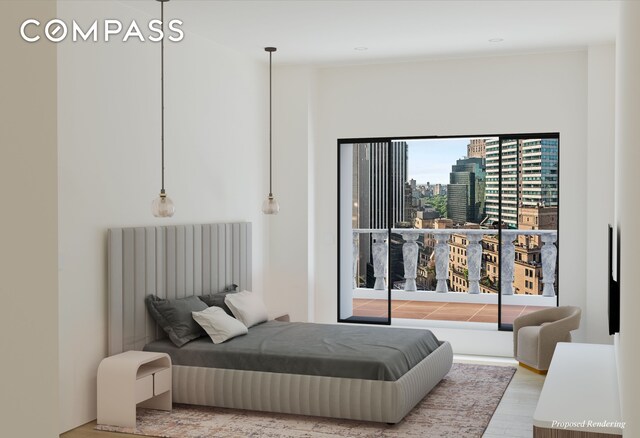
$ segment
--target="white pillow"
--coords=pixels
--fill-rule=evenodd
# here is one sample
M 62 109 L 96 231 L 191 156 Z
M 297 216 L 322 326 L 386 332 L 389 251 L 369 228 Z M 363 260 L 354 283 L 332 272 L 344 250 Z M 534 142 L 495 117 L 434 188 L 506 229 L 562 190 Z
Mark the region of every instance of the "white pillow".
M 266 306 L 258 294 L 246 290 L 241 292 L 233 294 L 228 294 L 225 299 L 225 303 L 230 309 L 234 316 L 248 328 L 262 322 L 267 321 L 268 317 Z
M 192 312 L 193 319 L 205 330 L 212 340 L 214 344 L 218 344 L 248 332 L 247 327 L 237 320 L 227 314 L 222 308 L 213 306 L 198 312 Z

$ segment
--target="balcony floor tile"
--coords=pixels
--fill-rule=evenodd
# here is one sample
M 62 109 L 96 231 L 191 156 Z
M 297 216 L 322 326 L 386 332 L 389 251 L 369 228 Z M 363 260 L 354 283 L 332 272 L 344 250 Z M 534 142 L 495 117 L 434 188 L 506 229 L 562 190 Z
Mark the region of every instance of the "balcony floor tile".
M 407 300 L 392 300 L 392 317 L 402 319 L 414 319 L 469 322 L 497 323 L 498 317 L 498 304 L 483 304 L 452 302 L 438 302 Z M 353 299 L 353 316 L 387 317 L 388 301 L 383 299 Z M 502 317 L 503 323 L 512 323 L 514 319 L 521 315 L 546 308 L 538 306 L 510 305 L 502 305 Z

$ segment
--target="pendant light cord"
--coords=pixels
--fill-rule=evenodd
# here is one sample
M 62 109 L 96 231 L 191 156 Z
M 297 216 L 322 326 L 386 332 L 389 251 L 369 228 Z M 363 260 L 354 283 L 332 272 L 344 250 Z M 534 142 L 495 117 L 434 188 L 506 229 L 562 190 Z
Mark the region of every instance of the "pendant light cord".
M 272 50 L 269 53 L 269 148 L 270 170 L 269 176 L 270 180 L 270 187 L 269 196 L 272 197 Z
M 161 24 L 163 31 L 161 42 L 161 182 L 161 194 L 165 194 L 165 180 L 164 176 L 165 172 L 165 160 L 164 153 L 165 155 L 164 140 L 164 1 L 161 1 Z

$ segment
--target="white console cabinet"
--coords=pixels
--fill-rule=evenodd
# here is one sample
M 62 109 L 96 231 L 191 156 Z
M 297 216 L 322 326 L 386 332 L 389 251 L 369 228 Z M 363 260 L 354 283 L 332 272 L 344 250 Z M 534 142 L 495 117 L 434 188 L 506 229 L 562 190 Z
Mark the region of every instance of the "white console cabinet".
M 97 423 L 101 425 L 107 425 L 136 428 L 136 406 L 153 409 L 166 410 L 172 410 L 172 380 L 171 359 L 167 354 L 141 351 L 129 351 L 103 359 L 99 366 L 97 378 Z
M 543 387 L 533 419 L 534 438 L 619 438 L 623 431 L 619 397 L 615 352 L 613 345 L 571 343 L 558 343 Z

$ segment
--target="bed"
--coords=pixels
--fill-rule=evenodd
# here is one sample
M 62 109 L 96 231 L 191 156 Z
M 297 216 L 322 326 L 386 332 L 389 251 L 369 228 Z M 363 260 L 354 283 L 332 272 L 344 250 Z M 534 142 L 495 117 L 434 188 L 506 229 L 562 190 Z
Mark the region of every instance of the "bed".
M 220 292 L 231 284 L 238 284 L 240 289 L 251 289 L 251 223 L 232 223 L 138 228 L 110 229 L 108 233 L 109 355 L 129 350 L 144 350 L 166 352 L 173 358 L 173 401 L 180 403 L 382 422 L 398 423 L 451 369 L 452 351 L 449 342 L 440 342 L 428 330 L 269 321 L 250 328 L 248 334 L 217 345 L 207 337 L 199 338 L 179 348 L 170 343 L 148 313 L 144 301 L 149 294 L 164 298 L 176 298 Z

